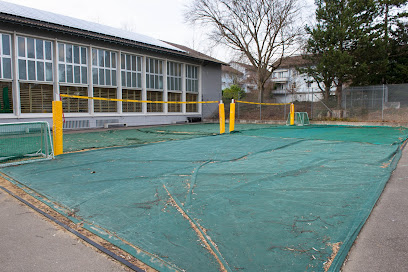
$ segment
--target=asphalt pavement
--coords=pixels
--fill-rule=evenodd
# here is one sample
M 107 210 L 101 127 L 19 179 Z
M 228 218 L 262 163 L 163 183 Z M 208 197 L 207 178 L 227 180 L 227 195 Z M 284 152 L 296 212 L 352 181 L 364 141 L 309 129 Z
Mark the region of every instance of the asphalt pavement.
M 86 245 L 78 238 L 61 227 L 53 223 L 44 217 L 5 192 L 0 189 L 0 271 L 5 272 L 46 272 L 50 271 L 69 272 L 75 271 L 92 272 L 119 272 L 128 271 L 120 264 L 110 259 L 105 255 Z
M 354 243 L 342 268 L 342 272 L 383 272 L 408 271 L 408 144 L 402 152 L 402 156 L 398 164 L 377 203 Z

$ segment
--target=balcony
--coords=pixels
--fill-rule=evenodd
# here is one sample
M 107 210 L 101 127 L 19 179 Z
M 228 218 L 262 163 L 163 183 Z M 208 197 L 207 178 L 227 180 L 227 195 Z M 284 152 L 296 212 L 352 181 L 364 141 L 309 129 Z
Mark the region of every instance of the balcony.
M 275 94 L 283 94 L 287 93 L 287 90 L 273 90 L 272 93 Z
M 289 77 L 273 77 L 272 80 L 272 82 L 279 83 L 287 83 L 289 81 Z

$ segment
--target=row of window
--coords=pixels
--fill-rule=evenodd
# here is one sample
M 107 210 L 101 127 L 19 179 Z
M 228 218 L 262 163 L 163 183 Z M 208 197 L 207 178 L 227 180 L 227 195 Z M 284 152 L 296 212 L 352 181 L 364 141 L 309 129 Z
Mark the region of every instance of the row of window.
M 20 83 L 20 91 L 21 113 L 52 113 L 53 89 L 53 85 L 46 84 Z M 0 82 L 2 94 L 0 96 L 0 113 L 13 113 L 12 85 L 11 82 Z M 89 112 L 88 104 L 88 100 L 72 98 L 62 98 L 63 104 L 63 109 L 64 113 L 85 113 Z M 98 113 L 113 112 L 118 112 L 118 102 L 112 101 L 94 100 L 94 112 Z M 112 88 L 93 87 L 93 95 L 96 97 L 117 99 L 117 88 Z M 88 88 L 84 87 L 70 86 L 60 86 L 60 93 L 63 94 L 84 96 L 88 96 Z M 122 111 L 126 113 L 138 113 L 142 112 L 142 103 L 128 102 L 122 102 Z M 142 100 L 142 90 L 122 89 L 122 99 L 131 100 Z M 147 91 L 147 100 L 154 101 L 163 101 L 163 92 L 157 91 Z M 147 112 L 164 112 L 164 104 L 160 103 L 147 103 Z M 168 101 L 182 102 L 182 97 L 181 93 L 175 92 L 168 92 Z M 168 104 L 168 113 L 182 113 L 182 104 Z M 197 104 L 186 104 L 186 112 L 198 112 L 198 108 Z M 198 94 L 186 93 L 186 101 L 198 101 Z
M 113 87 L 117 86 L 117 53 L 112 51 L 100 49 L 92 49 L 91 56 L 88 56 L 88 52 L 86 47 L 62 43 L 58 43 L 58 79 L 60 83 L 88 84 L 88 62 L 90 57 L 92 60 L 92 81 L 95 86 L 100 86 Z M 47 40 L 17 36 L 18 79 L 23 80 L 27 80 L 45 82 L 53 82 L 53 43 Z M 142 57 L 128 54 L 120 54 L 121 65 L 120 70 L 122 79 L 121 83 L 122 87 L 140 89 L 142 86 Z M 146 58 L 146 89 L 163 90 L 164 86 L 163 82 L 164 76 L 164 61 L 152 58 Z M 11 58 L 11 36 L 7 34 L 0 34 L 1 39 L 0 46 L 0 78 L 5 79 L 12 79 Z M 175 91 L 182 91 L 182 64 L 168 61 L 167 64 L 167 82 L 168 90 Z M 185 65 L 186 92 L 198 93 L 198 67 L 190 65 Z
M 283 71 L 279 72 L 274 72 L 273 74 L 273 78 L 278 78 L 276 79 L 280 78 L 284 78 L 288 77 L 288 71 Z
M 1 41 L 0 44 L 0 78 L 11 79 L 11 50 L 11 42 L 10 35 L 8 35 L 0 34 Z

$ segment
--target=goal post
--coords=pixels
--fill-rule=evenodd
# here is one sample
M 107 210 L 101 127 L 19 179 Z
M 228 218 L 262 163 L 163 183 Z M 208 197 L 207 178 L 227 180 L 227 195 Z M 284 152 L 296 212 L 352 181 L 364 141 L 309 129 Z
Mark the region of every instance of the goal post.
M 289 114 L 286 124 L 287 125 L 294 125 L 299 126 L 310 125 L 309 117 L 307 112 L 294 112 L 294 114 L 293 115 Z
M 63 154 L 63 116 L 62 101 L 53 101 L 52 103 L 53 115 L 53 131 L 54 151 L 54 155 L 56 156 L 62 154 Z
M 53 150 L 50 130 L 48 122 L 22 122 L 20 123 L 6 123 L 0 124 L 0 167 L 25 163 L 38 160 L 51 159 L 53 158 Z

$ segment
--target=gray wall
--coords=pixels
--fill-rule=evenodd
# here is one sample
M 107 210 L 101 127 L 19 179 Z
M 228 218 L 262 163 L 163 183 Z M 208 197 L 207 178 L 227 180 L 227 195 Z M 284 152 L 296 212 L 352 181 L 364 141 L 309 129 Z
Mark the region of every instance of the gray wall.
M 202 67 L 202 85 L 203 101 L 217 101 L 221 100 L 222 96 L 222 92 L 221 69 L 221 64 L 208 64 L 203 66 Z M 203 118 L 209 118 L 215 113 L 217 113 L 218 109 L 218 104 L 203 104 L 202 108 L 202 112 Z

